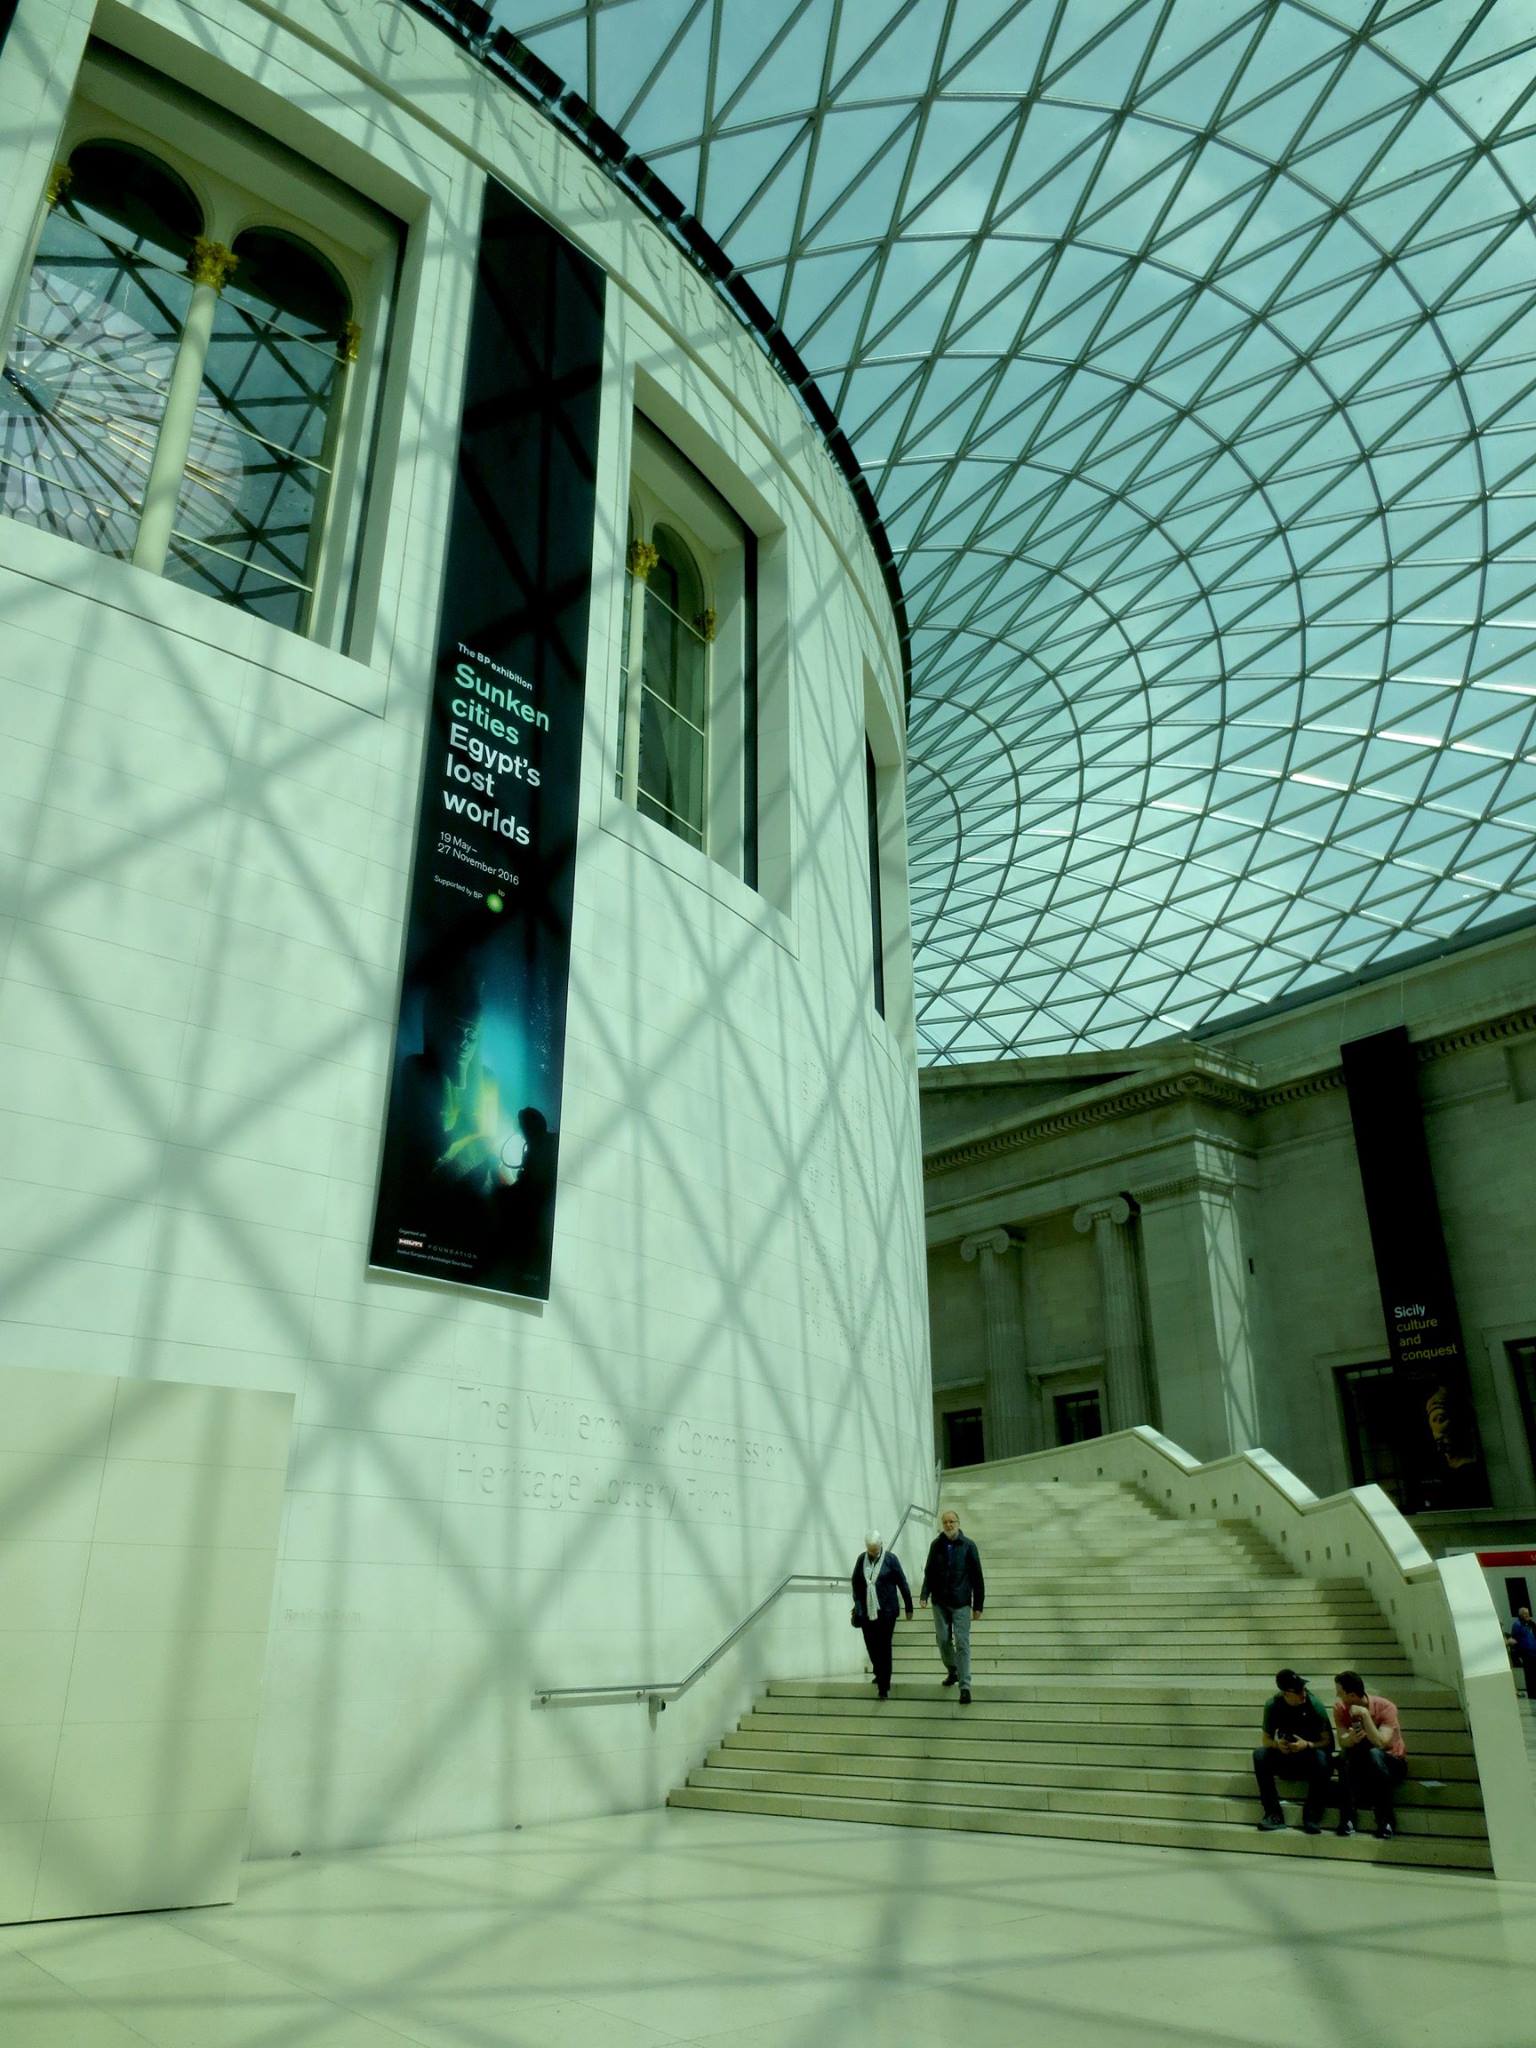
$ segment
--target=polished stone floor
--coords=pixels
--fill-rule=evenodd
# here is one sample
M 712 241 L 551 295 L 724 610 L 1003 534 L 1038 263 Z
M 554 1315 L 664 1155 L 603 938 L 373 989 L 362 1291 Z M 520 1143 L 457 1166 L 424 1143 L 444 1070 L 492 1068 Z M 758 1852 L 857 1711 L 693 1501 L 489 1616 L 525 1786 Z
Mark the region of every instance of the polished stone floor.
M 1478 1878 L 1026 1838 L 665 1811 L 432 1845 L 250 1866 L 236 1907 L 0 1930 L 0 2040 L 25 2048 L 491 2048 L 659 2048 L 682 2041 L 717 2048 L 1019 2048 L 1336 2048 L 1529 2048 L 1536 2031 L 1536 1889 Z

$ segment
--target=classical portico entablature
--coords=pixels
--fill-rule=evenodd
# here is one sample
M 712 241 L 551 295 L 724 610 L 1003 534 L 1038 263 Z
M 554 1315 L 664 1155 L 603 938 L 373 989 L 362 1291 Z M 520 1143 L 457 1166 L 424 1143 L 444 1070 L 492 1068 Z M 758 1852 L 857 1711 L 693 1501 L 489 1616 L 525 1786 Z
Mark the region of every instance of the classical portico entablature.
M 927 1153 L 923 1168 L 931 1202 L 944 1203 L 943 1183 L 948 1177 L 973 1183 L 966 1195 L 979 1198 L 977 1170 L 1062 1138 L 1074 1138 L 1097 1127 L 1151 1117 L 1181 1107 L 1230 1125 L 1231 1117 L 1247 1119 L 1343 1089 L 1342 1069 L 1336 1058 L 1322 1056 L 1283 1074 L 1263 1077 L 1244 1061 L 1192 1046 L 1189 1057 L 1058 1101 Z M 1420 1064 L 1430 1064 L 1468 1052 L 1509 1045 L 1536 1035 L 1536 1005 L 1524 1005 L 1492 1016 L 1468 1017 L 1451 1027 L 1418 1040 L 1415 1049 Z M 946 1241 L 956 1233 L 947 1229 L 938 1241 Z M 1011 1185 L 1028 1185 L 1021 1175 Z
M 1258 1160 L 1254 1153 L 1234 1145 L 1223 1146 L 1206 1141 L 1191 1147 L 1185 1161 L 1164 1161 L 1164 1170 L 1155 1177 L 1137 1178 L 1129 1182 L 1129 1190 L 1139 1210 L 1145 1211 L 1168 1203 L 1197 1196 L 1209 1196 L 1232 1200 L 1256 1190 L 1259 1184 Z
M 1019 1172 L 1034 1162 L 1019 1154 L 997 1156 L 994 1187 L 969 1192 L 948 1203 L 935 1199 L 937 1190 L 929 1186 L 925 1226 L 928 1248 L 962 1244 L 992 1230 L 1007 1230 L 1017 1239 L 1041 1221 L 1128 1197 L 1135 1207 L 1168 1200 L 1200 1188 L 1234 1194 L 1257 1188 L 1259 1177 L 1256 1154 L 1220 1133 L 1199 1133 L 1106 1150 L 1102 1158 L 1086 1161 L 1072 1171 Z
M 928 1180 L 1034 1145 L 1168 1108 L 1196 1104 L 1248 1114 L 1255 1092 L 1254 1083 L 1229 1061 L 1209 1061 L 1199 1057 L 1186 1066 L 1109 1084 L 927 1154 L 923 1165 Z

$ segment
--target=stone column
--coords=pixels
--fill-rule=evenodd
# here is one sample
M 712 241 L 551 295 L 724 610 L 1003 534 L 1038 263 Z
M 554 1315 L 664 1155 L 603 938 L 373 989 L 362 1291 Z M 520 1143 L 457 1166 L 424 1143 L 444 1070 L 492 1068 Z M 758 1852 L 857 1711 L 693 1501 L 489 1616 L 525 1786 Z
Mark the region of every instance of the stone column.
M 133 555 L 135 564 L 158 574 L 164 571 L 188 461 L 219 297 L 240 260 L 227 246 L 201 236 L 194 241 L 188 270 L 193 286 L 145 488 L 143 508 Z
M 997 1228 L 963 1238 L 960 1247 L 962 1260 L 979 1263 L 985 1320 L 988 1441 L 986 1447 L 989 1459 L 1019 1455 L 1039 1448 L 1034 1427 L 1032 1392 L 1025 1367 L 1022 1302 L 1017 1271 L 1007 1260 L 1014 1244 L 1004 1229 Z
M 1198 1459 L 1209 1460 L 1261 1444 L 1254 1336 L 1237 1182 L 1232 1178 L 1200 1170 L 1137 1191 L 1162 1430 Z
M 1118 1194 L 1082 1205 L 1074 1215 L 1074 1228 L 1080 1233 L 1092 1232 L 1099 1286 L 1106 1362 L 1107 1406 L 1106 1431 L 1116 1431 L 1154 1422 L 1152 1389 L 1148 1372 L 1137 1275 L 1129 1228 L 1132 1211 L 1126 1199 Z

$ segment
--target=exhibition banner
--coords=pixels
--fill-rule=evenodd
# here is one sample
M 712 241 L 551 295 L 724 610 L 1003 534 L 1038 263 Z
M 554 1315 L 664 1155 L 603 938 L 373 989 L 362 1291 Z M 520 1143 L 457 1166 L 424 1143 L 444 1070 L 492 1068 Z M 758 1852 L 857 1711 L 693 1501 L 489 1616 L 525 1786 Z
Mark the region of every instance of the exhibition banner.
M 1486 1503 L 1488 1492 L 1468 1368 L 1424 1129 L 1415 1054 L 1405 1028 L 1398 1027 L 1340 1047 L 1394 1377 L 1398 1449 L 1405 1496 L 1398 1505 L 1410 1513 Z
M 541 1299 L 548 1297 L 554 1223 L 594 520 L 604 301 L 603 273 L 552 228 L 491 180 L 486 189 L 442 606 L 405 935 L 404 966 L 371 1253 L 372 1266 Z

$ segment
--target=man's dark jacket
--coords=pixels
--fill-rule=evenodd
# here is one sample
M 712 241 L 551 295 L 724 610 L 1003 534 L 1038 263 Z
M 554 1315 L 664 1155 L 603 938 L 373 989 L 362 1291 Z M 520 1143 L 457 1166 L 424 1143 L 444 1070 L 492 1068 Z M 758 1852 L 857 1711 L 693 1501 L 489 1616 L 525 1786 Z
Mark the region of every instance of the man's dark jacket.
M 984 1605 L 984 1581 L 977 1545 L 961 1531 L 953 1540 L 941 1532 L 934 1540 L 928 1553 L 922 1585 L 922 1597 L 945 1609 L 972 1608 L 979 1614 Z
M 912 1595 L 899 1559 L 889 1550 L 883 1550 L 875 1583 L 875 1589 L 880 1618 L 895 1618 L 903 1605 L 909 1618 L 913 1610 Z M 865 1552 L 861 1552 L 850 1575 L 855 1613 L 861 1622 L 867 1619 L 866 1581 L 864 1571 Z

